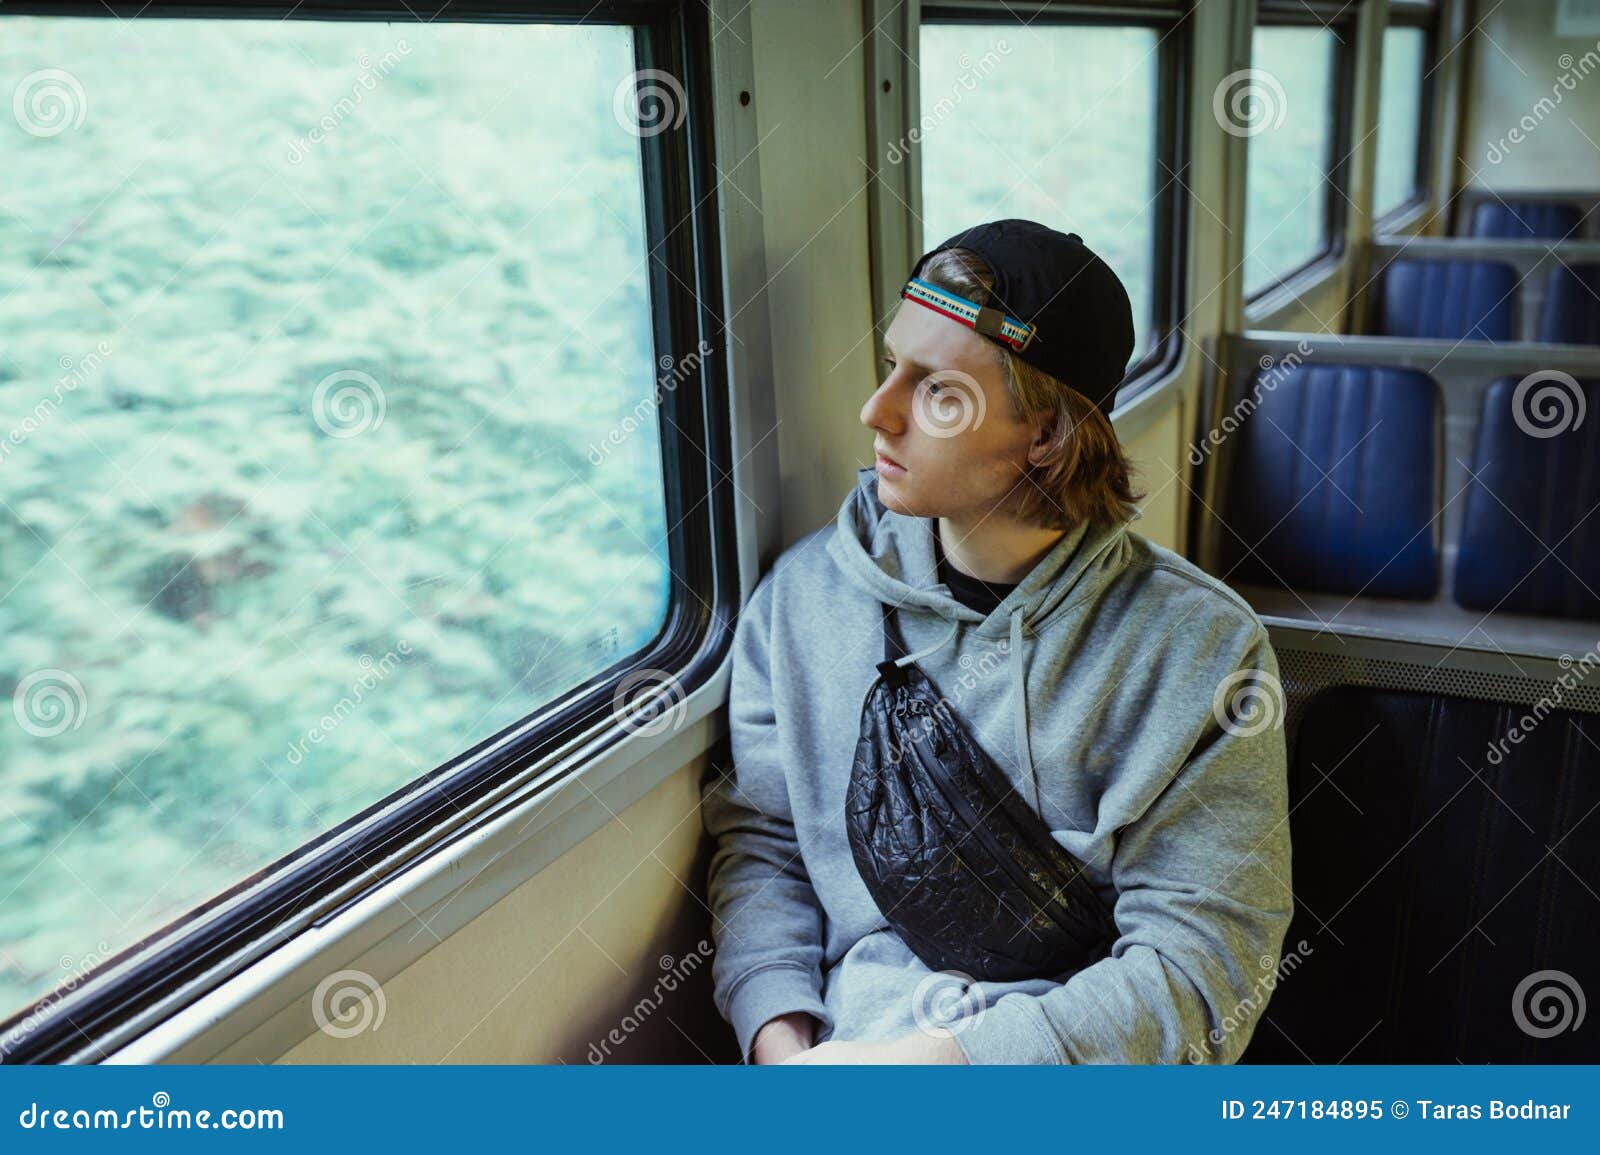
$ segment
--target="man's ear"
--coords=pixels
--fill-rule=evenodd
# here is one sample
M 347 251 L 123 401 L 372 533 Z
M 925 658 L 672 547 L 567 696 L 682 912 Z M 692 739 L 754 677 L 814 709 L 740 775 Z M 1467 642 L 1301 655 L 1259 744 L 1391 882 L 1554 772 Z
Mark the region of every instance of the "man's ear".
M 1030 467 L 1040 466 L 1051 456 L 1056 447 L 1055 422 L 1053 418 L 1036 425 L 1034 431 L 1034 438 L 1028 449 L 1027 458 Z

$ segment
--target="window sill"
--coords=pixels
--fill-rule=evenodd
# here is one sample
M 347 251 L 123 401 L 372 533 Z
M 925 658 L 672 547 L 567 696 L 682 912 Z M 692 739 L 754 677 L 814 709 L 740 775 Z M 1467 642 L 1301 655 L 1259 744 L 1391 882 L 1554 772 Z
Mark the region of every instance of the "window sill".
M 1188 342 L 1178 337 L 1178 345 L 1174 351 L 1127 383 L 1133 396 L 1114 409 L 1110 419 L 1120 442 L 1126 443 L 1151 428 L 1170 408 L 1171 396 L 1180 389 L 1189 357 Z
M 582 771 L 549 790 L 536 780 L 491 819 L 317 925 L 299 933 L 229 980 L 184 1006 L 184 990 L 171 993 L 182 1008 L 164 1018 L 159 1006 L 126 1033 L 142 1032 L 108 1056 L 106 1063 L 125 1064 L 275 1061 L 316 1030 L 310 1004 L 318 979 L 344 967 L 356 967 L 380 984 L 388 982 L 433 947 L 526 882 L 670 776 L 700 758 L 722 735 L 727 663 L 689 698 L 685 724 L 674 732 L 649 738 L 637 735 L 584 765 Z
M 1408 237 L 1414 234 L 1406 231 L 1430 216 L 1430 205 L 1426 199 L 1417 199 L 1397 207 L 1375 221 L 1373 231 L 1375 240 L 1381 241 L 1391 237 Z
M 1278 283 L 1246 301 L 1244 312 L 1244 327 L 1250 329 L 1282 329 L 1280 314 L 1298 304 L 1302 298 L 1323 287 L 1340 274 L 1344 261 L 1344 253 L 1342 249 L 1320 257 Z

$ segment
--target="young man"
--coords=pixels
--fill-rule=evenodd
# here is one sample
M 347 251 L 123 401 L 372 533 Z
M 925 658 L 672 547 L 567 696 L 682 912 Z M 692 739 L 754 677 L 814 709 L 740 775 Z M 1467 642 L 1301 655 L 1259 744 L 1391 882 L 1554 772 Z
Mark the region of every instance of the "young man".
M 1267 632 L 1243 599 L 1184 559 L 1130 531 L 1137 495 L 1108 416 L 1134 344 L 1130 305 L 1121 281 L 1080 239 L 1028 221 L 1003 220 L 969 228 L 919 259 L 887 334 L 887 375 L 860 414 L 875 435 L 876 467 L 862 471 L 835 524 L 797 541 L 758 585 L 736 628 L 730 702 L 733 773 L 707 783 L 703 818 L 718 845 L 709 870 L 716 1003 L 751 1062 L 897 1063 L 1234 1062 L 1265 1005 L 1292 910 L 1281 687 Z M 1061 846 L 1076 856 L 1116 926 L 1107 955 L 1076 971 L 1000 983 L 929 968 L 891 928 L 856 867 L 844 814 L 863 703 L 882 658 L 886 603 L 918 665 Z

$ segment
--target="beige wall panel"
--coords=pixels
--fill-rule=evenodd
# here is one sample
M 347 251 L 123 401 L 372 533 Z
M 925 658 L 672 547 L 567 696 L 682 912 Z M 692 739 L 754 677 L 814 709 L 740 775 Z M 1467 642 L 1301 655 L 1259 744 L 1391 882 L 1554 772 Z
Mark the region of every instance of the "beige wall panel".
M 757 0 L 752 9 L 755 67 L 762 86 L 754 95 L 758 125 L 778 417 L 783 541 L 791 542 L 833 518 L 858 469 L 871 464 L 871 436 L 856 417 L 877 383 L 872 326 L 861 5 L 857 0 L 794 4 Z
M 1597 156 L 1600 152 L 1600 46 L 1594 37 L 1556 37 L 1555 28 L 1556 0 L 1519 0 L 1515 3 L 1479 4 L 1472 15 L 1479 27 L 1470 48 L 1470 77 L 1464 89 L 1464 128 L 1460 147 L 1463 183 L 1503 190 L 1587 190 L 1596 187 Z
M 697 808 L 702 762 L 681 769 L 590 837 L 383 985 L 382 1024 L 347 1039 L 316 1031 L 280 1060 L 291 1063 L 587 1063 L 599 1056 L 609 1061 L 729 1062 L 732 1043 L 710 1005 L 709 956 L 699 954 L 699 942 L 709 938 L 709 916 L 685 886 L 702 892 L 708 845 Z M 661 989 L 659 979 L 674 970 L 689 978 L 672 991 Z M 607 1038 L 614 1028 L 623 1035 L 621 1045 Z

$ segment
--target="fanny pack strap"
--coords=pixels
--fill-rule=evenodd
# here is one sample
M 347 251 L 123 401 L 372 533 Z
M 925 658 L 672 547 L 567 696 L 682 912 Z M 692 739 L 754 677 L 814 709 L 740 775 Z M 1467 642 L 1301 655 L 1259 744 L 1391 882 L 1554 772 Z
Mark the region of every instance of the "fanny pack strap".
M 885 601 L 881 606 L 883 618 L 884 648 L 884 662 L 892 663 L 907 655 L 908 649 L 899 629 L 894 606 Z

